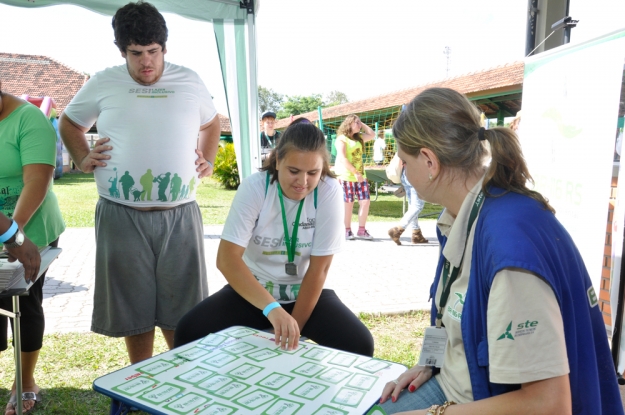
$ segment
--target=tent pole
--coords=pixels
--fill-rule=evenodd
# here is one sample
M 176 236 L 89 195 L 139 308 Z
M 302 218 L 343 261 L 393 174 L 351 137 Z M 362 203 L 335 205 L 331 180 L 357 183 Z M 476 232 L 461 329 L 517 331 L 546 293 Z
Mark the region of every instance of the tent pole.
M 249 95 L 250 99 L 249 123 L 250 140 L 259 140 L 258 104 L 257 60 L 256 49 L 255 24 L 255 17 L 253 9 L 253 1 L 250 1 L 251 5 L 248 9 L 247 21 L 248 25 L 248 52 L 250 91 Z M 253 164 L 252 171 L 261 167 L 260 149 L 257 145 L 251 147 L 256 151 L 251 155 Z

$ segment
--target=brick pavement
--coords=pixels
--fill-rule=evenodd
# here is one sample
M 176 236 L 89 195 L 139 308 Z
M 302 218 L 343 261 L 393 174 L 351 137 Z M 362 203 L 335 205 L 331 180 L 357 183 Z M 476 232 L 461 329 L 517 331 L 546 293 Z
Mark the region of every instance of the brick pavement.
M 426 245 L 410 245 L 409 236 L 402 238 L 404 245 L 398 246 L 391 241 L 386 232 L 394 223 L 372 222 L 366 227 L 376 239 L 372 241 L 347 241 L 343 252 L 335 256 L 328 278 L 326 286 L 333 289 L 354 313 L 365 312 L 397 313 L 420 309 L 429 309 L 429 288 L 435 270 L 438 251 L 438 244 L 435 237 L 435 221 L 422 219 L 421 224 L 424 235 L 433 243 Z M 61 332 L 89 332 L 93 301 L 95 250 L 94 228 L 68 228 L 61 237 L 60 246 L 64 251 L 49 269 L 44 287 L 44 307 L 46 318 L 46 333 Z M 207 267 L 209 278 L 209 292 L 213 293 L 226 284 L 225 280 L 215 267 L 215 258 L 222 226 L 206 226 L 204 230 Z

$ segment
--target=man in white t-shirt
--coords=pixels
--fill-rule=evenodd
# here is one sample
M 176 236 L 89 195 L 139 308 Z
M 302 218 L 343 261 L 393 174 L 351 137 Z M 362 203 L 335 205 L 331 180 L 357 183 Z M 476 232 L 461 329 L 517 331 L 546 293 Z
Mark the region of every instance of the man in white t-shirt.
M 131 364 L 151 357 L 155 327 L 160 327 L 169 346 L 173 347 L 173 333 L 179 318 L 208 295 L 204 255 L 202 218 L 195 199 L 195 191 L 200 178 L 211 175 L 220 135 L 220 126 L 210 94 L 197 74 L 189 69 L 165 62 L 167 31 L 165 20 L 155 7 L 148 3 L 128 3 L 117 11 L 112 22 L 116 43 L 126 64 L 100 71 L 84 85 L 65 110 L 60 122 L 61 135 L 75 164 L 84 172 L 94 172 L 100 199 L 96 208 L 96 277 L 92 331 L 114 337 L 125 337 Z M 84 134 L 96 122 L 100 138 L 91 150 Z

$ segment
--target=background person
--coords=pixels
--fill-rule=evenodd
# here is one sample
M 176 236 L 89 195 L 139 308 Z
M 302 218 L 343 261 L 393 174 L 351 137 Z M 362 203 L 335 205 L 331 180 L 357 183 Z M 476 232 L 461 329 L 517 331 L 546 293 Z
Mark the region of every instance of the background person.
M 58 246 L 58 238 L 65 228 L 56 197 L 52 190 L 52 183 L 56 160 L 56 132 L 49 121 L 37 107 L 21 99 L 1 91 L 0 82 L 0 188 L 7 189 L 0 194 L 0 212 L 13 219 L 19 229 L 38 247 Z M 27 296 L 20 296 L 19 300 L 22 323 L 21 327 L 22 385 L 24 393 L 20 398 L 15 396 L 15 382 L 13 385 L 10 399 L 5 411 L 5 415 L 11 415 L 16 413 L 15 407 L 18 401 L 23 401 L 23 410 L 30 411 L 40 399 L 39 388 L 34 379 L 34 373 L 42 343 L 45 326 L 45 319 L 42 305 L 43 295 L 42 289 L 45 281 L 45 272 L 31 287 Z M 7 350 L 7 317 L 0 316 L 0 350 Z M 20 239 L 15 232 L 8 240 L 4 241 L 4 246 L 12 251 L 19 246 Z M 0 308 L 12 311 L 12 297 L 0 298 Z M 39 264 L 41 259 L 32 259 Z
M 261 160 L 266 160 L 271 152 L 277 145 L 279 141 L 281 134 L 280 132 L 275 130 L 274 127 L 276 119 L 276 114 L 272 111 L 267 111 L 262 114 L 261 118 L 262 130 L 260 135 L 261 147 Z
M 195 199 L 196 179 L 211 175 L 220 135 L 220 126 L 210 94 L 196 72 L 164 61 L 168 33 L 165 19 L 149 2 L 128 3 L 117 11 L 112 22 L 116 43 L 126 63 L 94 74 L 66 108 L 60 121 L 61 134 L 71 156 L 83 172 L 93 172 L 100 196 L 96 209 L 96 269 L 92 331 L 112 337 L 124 337 L 131 364 L 152 357 L 155 327 L 160 327 L 169 347 L 173 347 L 173 333 L 179 318 L 208 295 L 204 250 L 202 217 Z M 142 188 L 140 196 L 127 200 L 109 189 L 109 180 L 126 171 Z M 190 189 L 184 197 L 173 200 L 169 183 L 175 173 Z M 92 151 L 89 147 L 85 133 L 96 121 L 101 138 Z M 158 199 L 152 196 L 153 187 L 158 188 Z
M 373 147 L 373 159 L 376 164 L 379 165 L 383 164 L 384 160 L 384 150 L 386 149 L 385 134 L 384 130 L 379 130 L 377 137 L 374 142 Z
M 222 233 L 217 256 L 217 266 L 229 283 L 224 288 L 206 299 L 182 318 L 176 330 L 175 347 L 179 346 L 234 325 L 241 325 L 263 330 L 273 327 L 277 344 L 290 349 L 297 347 L 300 333 L 322 345 L 369 356 L 373 355 L 373 339 L 369 331 L 355 315 L 344 305 L 332 290 L 323 288 L 334 255 L 341 250 L 343 241 L 340 210 L 342 196 L 340 187 L 329 167 L 329 157 L 323 132 L 309 122 L 296 120 L 286 130 L 262 171 L 251 176 L 243 181 L 236 194 Z
M 335 144 L 337 151 L 335 163 L 335 169 L 340 183 L 343 188 L 345 210 L 344 211 L 345 239 L 350 240 L 355 239 L 351 226 L 352 214 L 354 202 L 357 198 L 359 205 L 358 217 L 359 225 L 356 237 L 360 239 L 370 240 L 374 239 L 368 232 L 365 227 L 370 205 L 370 193 L 363 162 L 364 150 L 364 143 L 375 138 L 375 132 L 355 115 L 348 115 L 338 129 Z
M 525 186 L 532 179 L 525 163 L 517 136 L 508 128 L 483 129 L 478 110 L 466 97 L 451 89 L 433 88 L 420 93 L 400 115 L 393 128 L 399 147 L 399 156 L 405 162 L 407 178 L 423 199 L 446 207 L 437 224 L 442 249 L 432 292 L 432 324 L 437 336 L 446 331 L 447 345 L 439 374 L 434 374 L 431 366 L 415 366 L 384 387 L 381 400 L 387 413 L 426 414 L 431 405 L 441 405 L 435 414 L 569 414 L 592 415 L 623 414 L 623 408 L 597 297 L 582 259 L 570 236 L 556 218 L 553 209 L 541 194 Z M 490 166 L 484 165 L 490 155 Z
M 412 228 L 411 241 L 414 244 L 419 244 L 428 243 L 428 241 L 422 234 L 418 221 L 419 216 L 424 206 L 425 202 L 419 198 L 415 189 L 411 186 L 406 177 L 406 169 L 404 168 L 401 175 L 401 182 L 404 188 L 409 204 L 408 210 L 405 213 L 400 221 L 399 225 L 390 229 L 388 233 L 391 238 L 397 245 L 401 245 L 400 237 L 406 229 Z

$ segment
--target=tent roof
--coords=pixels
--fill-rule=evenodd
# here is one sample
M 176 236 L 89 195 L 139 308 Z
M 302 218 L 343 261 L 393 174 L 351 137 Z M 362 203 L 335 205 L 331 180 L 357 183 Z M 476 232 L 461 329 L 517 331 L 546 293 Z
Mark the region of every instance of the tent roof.
M 239 0 L 148 0 L 161 12 L 165 12 L 174 13 L 190 19 L 206 21 L 211 21 L 214 19 L 247 19 L 247 9 L 241 8 Z M 79 6 L 104 15 L 114 15 L 117 9 L 130 2 L 130 0 L 41 0 L 34 1 L 26 0 L 0 0 L 0 2 L 8 5 L 27 8 L 42 7 L 63 4 L 67 4 Z M 255 0 L 255 15 L 258 11 L 260 0 Z

